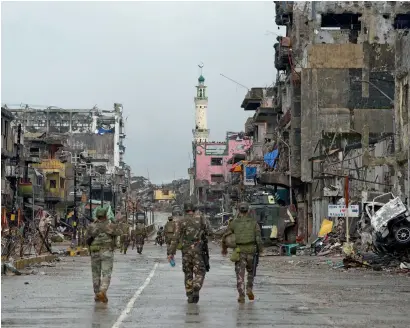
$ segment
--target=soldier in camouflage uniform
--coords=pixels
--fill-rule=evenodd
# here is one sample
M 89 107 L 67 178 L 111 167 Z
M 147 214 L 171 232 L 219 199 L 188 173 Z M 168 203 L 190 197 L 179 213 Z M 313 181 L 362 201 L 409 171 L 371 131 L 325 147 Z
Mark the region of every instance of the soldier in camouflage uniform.
M 240 303 L 245 303 L 245 290 L 244 286 L 245 282 L 245 269 L 247 273 L 246 293 L 250 301 L 254 301 L 253 286 L 254 279 L 253 274 L 253 265 L 254 255 L 257 250 L 261 253 L 262 249 L 261 233 L 259 225 L 256 220 L 248 215 L 249 207 L 248 203 L 239 203 L 239 215 L 229 223 L 227 231 L 222 238 L 222 255 L 226 256 L 227 253 L 226 238 L 229 234 L 234 234 L 235 236 L 236 247 L 232 256 L 231 259 L 235 261 L 235 269 L 237 281 L 237 289 L 239 294 L 238 301 Z
M 120 242 L 121 250 L 124 254 L 125 255 L 129 246 L 130 242 L 130 225 L 127 221 L 127 218 L 123 217 L 120 224 L 121 231 L 122 229 L 122 234 L 120 238 Z
M 89 247 L 91 255 L 91 265 L 94 291 L 95 295 L 95 301 L 108 302 L 108 299 L 106 293 L 110 284 L 111 277 L 113 266 L 115 242 L 115 238 L 123 233 L 116 224 L 110 222 L 107 217 L 107 210 L 99 206 L 96 211 L 96 220 L 87 227 L 87 244 Z
M 134 236 L 137 247 L 137 251 L 140 255 L 142 252 L 145 238 L 147 238 L 147 230 L 145 225 L 145 221 L 144 219 L 137 221 L 136 227 L 134 232 Z
M 174 237 L 169 246 L 167 252 L 169 261 L 174 258 L 179 241 L 182 247 L 182 265 L 185 278 L 185 288 L 188 299 L 188 303 L 197 303 L 199 300 L 199 292 L 201 289 L 205 278 L 206 270 L 201 239 L 211 234 L 209 223 L 203 216 L 194 213 L 195 209 L 192 203 L 184 203 L 185 216 L 179 220 L 176 226 Z
M 177 219 L 181 217 L 182 215 L 182 213 L 177 209 L 176 209 L 172 211 L 172 215 L 168 217 L 168 222 L 166 223 L 164 228 L 165 232 L 165 241 L 168 247 L 170 246 L 171 242 L 175 232 L 176 224 Z

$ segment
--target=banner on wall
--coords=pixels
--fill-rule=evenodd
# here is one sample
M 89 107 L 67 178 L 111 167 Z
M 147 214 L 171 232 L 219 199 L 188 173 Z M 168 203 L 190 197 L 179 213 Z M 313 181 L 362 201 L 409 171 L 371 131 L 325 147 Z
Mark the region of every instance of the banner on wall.
M 257 167 L 257 166 L 247 164 L 249 165 L 244 165 L 244 171 L 243 169 L 244 175 L 243 184 L 246 185 L 256 185 Z

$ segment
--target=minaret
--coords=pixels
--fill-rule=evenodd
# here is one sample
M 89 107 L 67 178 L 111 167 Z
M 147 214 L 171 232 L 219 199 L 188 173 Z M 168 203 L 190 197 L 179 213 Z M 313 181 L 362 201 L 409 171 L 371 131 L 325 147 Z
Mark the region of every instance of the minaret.
M 209 134 L 209 130 L 207 128 L 207 116 L 208 98 L 206 94 L 206 86 L 204 85 L 205 79 L 202 74 L 203 65 L 198 65 L 201 69 L 201 74 L 199 78 L 198 77 L 197 94 L 195 98 L 194 97 L 195 103 L 195 122 L 194 137 L 196 142 L 204 142 L 208 141 Z

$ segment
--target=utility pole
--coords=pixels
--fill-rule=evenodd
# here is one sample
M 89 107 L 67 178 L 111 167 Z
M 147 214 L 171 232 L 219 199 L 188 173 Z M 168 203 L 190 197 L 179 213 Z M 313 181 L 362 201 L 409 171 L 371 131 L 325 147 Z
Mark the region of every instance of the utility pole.
M 90 167 L 89 184 L 89 207 L 90 221 L 93 221 L 92 214 L 92 180 L 91 169 Z
M 21 133 L 22 131 L 21 124 L 18 125 L 17 134 L 17 145 L 15 161 L 15 183 L 13 197 L 13 204 L 12 211 L 10 219 L 11 223 L 10 226 L 15 226 L 16 224 L 17 207 L 18 189 L 19 176 L 20 164 L 20 153 Z
M 74 175 L 74 214 L 73 233 L 72 242 L 73 246 L 76 246 L 77 234 L 77 227 L 78 223 L 77 212 L 77 165 L 76 161 L 77 161 L 76 159 L 73 167 Z

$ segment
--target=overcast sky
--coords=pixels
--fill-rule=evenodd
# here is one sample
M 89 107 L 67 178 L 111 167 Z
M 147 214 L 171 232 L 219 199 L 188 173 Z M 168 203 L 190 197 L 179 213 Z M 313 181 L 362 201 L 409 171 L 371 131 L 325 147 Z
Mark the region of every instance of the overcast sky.
M 274 51 L 273 46 L 276 36 L 266 31 L 280 32 L 274 22 L 274 3 L 270 2 L 56 2 L 2 2 L 1 43 L 1 93 L 3 103 L 85 108 L 97 107 L 111 109 L 114 102 L 122 103 L 126 118 L 126 161 L 132 168 L 133 174 L 146 176 L 148 170 L 152 181 L 158 183 L 170 181 L 175 178 L 187 177 L 194 121 L 194 105 L 195 87 L 199 73 L 198 63 L 203 62 L 209 100 L 208 113 L 208 127 L 211 131 L 211 140 L 223 140 L 227 131 L 240 131 L 244 129 L 244 122 L 249 115 L 239 107 L 246 93 L 245 89 L 222 77 L 220 72 L 248 87 L 266 86 L 271 84 L 274 78 Z

